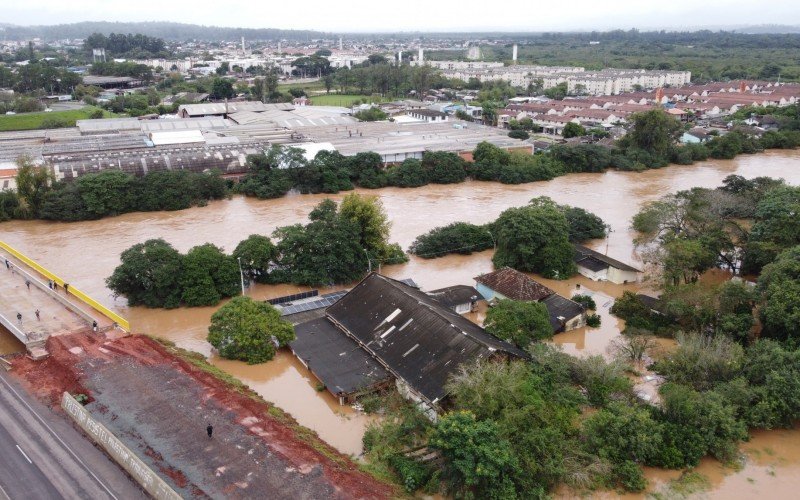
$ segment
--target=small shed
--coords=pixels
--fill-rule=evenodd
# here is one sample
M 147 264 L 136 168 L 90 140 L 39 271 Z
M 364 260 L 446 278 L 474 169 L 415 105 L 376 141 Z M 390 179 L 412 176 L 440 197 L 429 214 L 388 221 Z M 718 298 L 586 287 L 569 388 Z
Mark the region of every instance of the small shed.
M 642 271 L 639 269 L 612 258 L 582 245 L 575 244 L 574 262 L 576 263 L 578 273 L 595 281 L 609 281 L 616 284 L 624 284 L 638 281 Z
M 475 310 L 477 306 L 477 302 L 484 299 L 475 287 L 464 285 L 454 285 L 456 286 L 447 287 L 427 292 L 430 296 L 443 305 L 459 314 L 464 314 Z

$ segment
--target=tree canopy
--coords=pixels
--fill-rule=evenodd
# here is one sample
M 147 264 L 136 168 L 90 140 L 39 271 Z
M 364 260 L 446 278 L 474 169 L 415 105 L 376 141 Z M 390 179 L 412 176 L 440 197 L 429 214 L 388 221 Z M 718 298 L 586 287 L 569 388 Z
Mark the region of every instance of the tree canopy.
M 577 271 L 573 260 L 574 250 L 569 241 L 569 226 L 565 216 L 554 203 L 545 203 L 540 200 L 528 206 L 508 209 L 501 214 L 494 224 L 496 231 L 497 250 L 493 258 L 494 265 L 498 268 L 508 266 L 521 271 L 536 272 L 548 278 L 566 279 Z
M 257 301 L 245 296 L 240 296 L 232 299 L 212 315 L 208 333 L 208 340 L 218 351 L 221 357 L 228 359 L 241 360 L 251 364 L 263 363 L 272 359 L 276 351 L 276 346 L 285 346 L 295 338 L 294 329 L 290 323 L 281 319 L 280 313 L 271 305 L 265 302 Z

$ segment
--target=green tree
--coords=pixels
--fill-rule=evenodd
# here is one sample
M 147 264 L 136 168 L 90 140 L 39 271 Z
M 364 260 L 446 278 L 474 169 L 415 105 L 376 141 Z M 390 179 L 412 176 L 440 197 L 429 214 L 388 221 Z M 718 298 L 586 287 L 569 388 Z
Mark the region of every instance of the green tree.
M 655 363 L 653 369 L 673 382 L 689 386 L 699 391 L 703 391 L 713 388 L 716 384 L 732 380 L 741 371 L 744 361 L 744 351 L 741 346 L 729 338 L 722 336 L 711 337 L 707 335 L 694 333 L 686 334 L 677 335 L 678 347 L 674 352 Z
M 212 83 L 210 95 L 211 99 L 225 99 L 233 97 L 234 95 L 233 83 L 229 80 L 224 78 L 214 78 Z
M 180 280 L 182 291 L 182 301 L 188 306 L 210 306 L 215 305 L 223 298 L 233 296 L 240 292 L 240 279 L 238 265 L 234 258 L 225 254 L 219 247 L 206 243 L 192 248 L 183 258 L 183 273 Z
M 249 364 L 263 363 L 270 360 L 274 357 L 276 350 L 275 344 L 285 346 L 295 338 L 294 329 L 290 323 L 281 319 L 280 314 L 272 305 L 243 296 L 239 296 L 230 300 L 212 315 L 207 338 L 210 344 L 215 347 L 222 358 L 245 361 Z
M 566 279 L 577 271 L 573 260 L 574 250 L 569 241 L 569 228 L 565 215 L 553 204 L 540 204 L 508 209 L 502 213 L 495 223 L 496 232 L 497 250 L 492 261 L 497 268 L 507 266 L 523 271 L 539 273 L 548 278 Z
M 51 187 L 52 181 L 52 176 L 48 167 L 39 167 L 35 165 L 30 157 L 24 156 L 17 159 L 17 173 L 16 178 L 17 192 L 22 204 L 24 212 L 31 217 L 37 217 L 40 212 L 46 196 Z
M 527 132 L 523 130 L 513 130 L 508 133 L 508 137 L 521 140 L 526 140 L 530 138 L 530 134 Z
M 428 184 L 426 173 L 422 166 L 420 160 L 413 158 L 407 158 L 401 164 L 390 167 L 387 171 L 387 183 L 392 186 L 403 187 L 418 187 Z
M 20 201 L 16 192 L 4 189 L 0 191 L 0 222 L 9 220 L 16 218 L 20 215 Z
M 621 146 L 626 149 L 635 148 L 642 150 L 658 158 L 669 158 L 671 150 L 676 143 L 682 132 L 682 128 L 679 121 L 661 109 L 657 109 L 635 114 L 631 116 L 632 126 L 629 132 L 620 142 Z
M 565 126 L 562 132 L 563 137 L 566 138 L 580 137 L 586 135 L 586 129 L 578 123 L 570 122 L 565 125 Z
M 650 462 L 658 453 L 662 442 L 660 427 L 653 419 L 650 412 L 645 408 L 621 402 L 612 402 L 606 407 L 593 414 L 583 422 L 582 434 L 588 450 L 616 463 L 622 463 L 629 460 L 641 464 Z
M 498 426 L 493 421 L 478 421 L 470 411 L 457 411 L 446 415 L 439 420 L 430 441 L 430 446 L 440 451 L 446 463 L 444 476 L 450 488 L 458 495 L 471 494 L 478 498 L 502 499 L 517 498 L 511 478 L 516 471 L 518 464 L 508 441 L 500 438 Z
M 233 252 L 233 257 L 239 260 L 243 273 L 250 279 L 260 283 L 266 283 L 270 281 L 269 277 L 269 273 L 277 258 L 277 249 L 269 237 L 253 234 L 239 243 Z
M 131 306 L 144 305 L 148 307 L 161 307 L 172 308 L 180 306 L 181 295 L 182 255 L 163 239 L 152 239 L 142 243 L 134 245 L 121 253 L 121 263 L 106 281 L 107 286 L 116 294 L 125 296 Z
M 400 249 L 395 245 L 391 245 L 388 241 L 391 224 L 380 200 L 377 196 L 370 196 L 353 193 L 346 196 L 339 205 L 338 215 L 342 219 L 356 224 L 359 234 L 358 243 L 367 253 L 370 259 L 375 259 L 379 263 L 395 263 L 404 262 L 408 260 Z
M 278 275 L 282 274 L 292 283 L 315 285 L 351 282 L 363 276 L 368 267 L 367 257 L 359 243 L 361 239 L 361 227 L 355 222 L 339 217 L 336 211 L 336 204 L 330 200 L 324 200 L 309 214 L 310 222 L 307 226 L 297 225 L 278 228 L 273 235 L 280 240 L 277 245 L 279 270 Z
M 424 258 L 435 258 L 451 253 L 467 255 L 472 253 L 489 249 L 493 247 L 493 237 L 488 227 L 461 222 L 457 222 L 442 227 L 438 227 L 416 238 L 409 248 L 409 252 Z
M 486 331 L 499 338 L 510 341 L 524 349 L 532 342 L 552 338 L 553 328 L 550 323 L 549 314 L 546 307 L 542 303 L 508 300 L 501 300 L 488 310 L 484 324 Z
M 76 181 L 88 214 L 92 218 L 99 218 L 111 215 L 117 215 L 131 211 L 134 202 L 133 195 L 135 179 L 132 175 L 117 170 L 108 170 L 79 177 Z
M 765 266 L 759 279 L 757 290 L 761 294 L 759 312 L 764 336 L 777 339 L 791 339 L 795 342 L 800 336 L 800 246 L 796 246 L 779 254 L 775 261 Z

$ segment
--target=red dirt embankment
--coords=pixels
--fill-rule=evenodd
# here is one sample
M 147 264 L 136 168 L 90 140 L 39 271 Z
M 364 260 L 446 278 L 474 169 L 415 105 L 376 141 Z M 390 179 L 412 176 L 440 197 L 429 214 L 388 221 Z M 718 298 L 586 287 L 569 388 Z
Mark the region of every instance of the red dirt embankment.
M 110 341 L 101 336 L 89 334 L 76 334 L 49 338 L 46 346 L 52 356 L 38 363 L 22 356 L 13 361 L 12 373 L 19 377 L 29 390 L 55 407 L 59 406 L 62 392 L 85 393 L 91 398 L 96 397 L 99 409 L 106 403 L 113 404 L 109 394 L 92 394 L 89 389 L 106 370 L 123 363 L 142 367 L 140 371 L 152 373 L 144 367 L 155 367 L 166 372 L 191 377 L 191 384 L 196 384 L 199 397 L 236 415 L 234 423 L 262 441 L 272 453 L 282 458 L 286 465 L 301 472 L 312 467 L 321 467 L 323 479 L 343 498 L 385 498 L 393 496 L 393 488 L 360 471 L 349 457 L 344 456 L 292 421 L 290 417 L 269 413 L 270 405 L 260 400 L 251 392 L 235 387 L 168 351 L 166 347 L 147 337 L 139 335 L 130 336 Z M 174 394 L 176 401 L 187 396 L 183 394 Z M 179 471 L 194 476 L 193 471 Z

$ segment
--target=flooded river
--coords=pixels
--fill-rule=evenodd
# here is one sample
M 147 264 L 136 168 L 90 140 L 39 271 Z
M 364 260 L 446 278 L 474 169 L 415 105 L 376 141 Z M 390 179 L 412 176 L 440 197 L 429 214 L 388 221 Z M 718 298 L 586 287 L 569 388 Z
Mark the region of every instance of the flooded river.
M 347 193 L 333 196 L 317 195 L 292 195 L 276 200 L 258 200 L 238 197 L 179 212 L 134 213 L 102 220 L 67 224 L 36 221 L 15 221 L 0 224 L 0 237 L 128 318 L 134 330 L 168 338 L 180 346 L 210 355 L 210 347 L 205 341 L 209 319 L 215 308 L 156 310 L 128 307 L 122 297 L 115 300 L 104 281 L 118 264 L 121 251 L 148 238 L 163 238 L 183 252 L 198 244 L 211 242 L 231 252 L 238 242 L 253 233 L 270 234 L 279 226 L 305 222 L 309 211 L 326 196 L 338 200 Z M 622 261 L 635 263 L 640 260 L 633 247 L 630 219 L 644 203 L 668 193 L 697 186 L 716 188 L 727 175 L 782 177 L 792 184 L 800 184 L 800 151 L 774 151 L 727 161 L 708 161 L 689 166 L 676 166 L 640 173 L 611 171 L 603 174 L 573 174 L 549 181 L 513 186 L 484 182 L 469 182 L 453 185 L 433 185 L 412 189 L 389 188 L 359 191 L 379 196 L 392 222 L 391 239 L 406 248 L 419 234 L 454 221 L 489 222 L 507 208 L 526 204 L 532 197 L 549 196 L 557 202 L 585 208 L 601 216 L 613 230 L 607 239 L 590 242 L 592 247 Z M 253 366 L 211 358 L 212 362 L 249 385 L 268 400 L 273 401 L 342 452 L 358 454 L 361 450 L 360 435 L 369 419 L 335 403 L 326 393 L 316 392 L 314 377 L 289 355 L 281 354 L 269 364 Z M 603 324 L 599 329 L 581 329 L 558 336 L 553 340 L 573 355 L 606 354 L 608 343 L 620 334 L 618 320 L 607 313 L 613 298 L 636 285 L 620 286 L 593 282 L 580 277 L 561 282 L 542 281 L 562 294 L 571 295 L 577 284 L 594 295 Z M 384 273 L 395 278 L 412 278 L 426 290 L 456 284 L 474 284 L 473 277 L 492 270 L 490 250 L 467 256 L 449 256 L 433 260 L 413 258 L 409 263 L 384 269 Z M 247 293 L 258 300 L 297 292 L 301 287 L 255 285 Z M 800 432 L 790 432 L 793 453 L 782 464 L 800 478 Z M 778 432 L 757 434 L 749 446 L 772 447 L 767 441 Z M 719 480 L 714 487 L 723 492 L 730 477 L 743 477 L 748 468 Z M 745 483 L 753 487 L 770 482 L 766 480 Z M 732 486 L 738 493 L 746 490 Z

